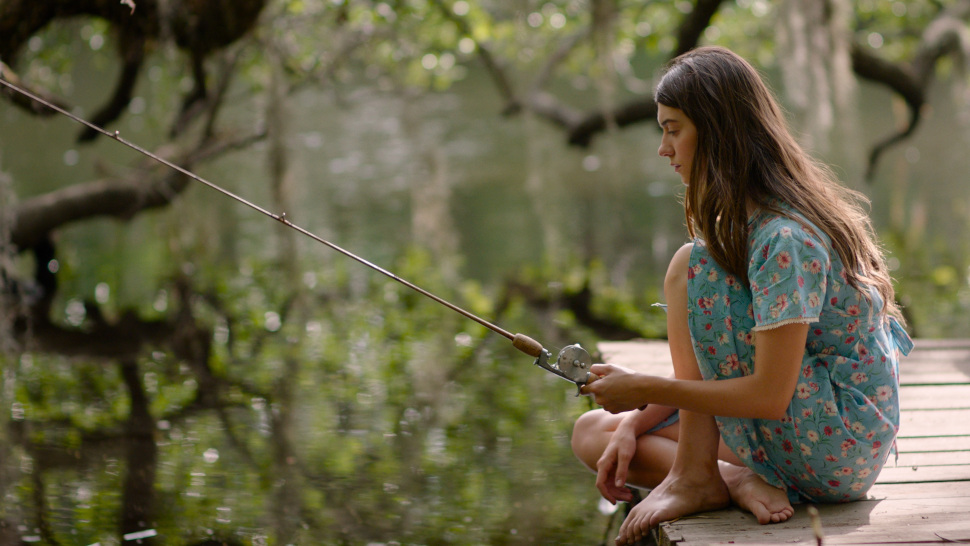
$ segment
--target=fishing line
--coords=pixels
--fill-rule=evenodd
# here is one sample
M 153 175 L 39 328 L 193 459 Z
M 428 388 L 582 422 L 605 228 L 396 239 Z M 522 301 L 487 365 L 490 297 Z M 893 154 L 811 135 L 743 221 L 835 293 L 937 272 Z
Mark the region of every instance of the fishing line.
M 0 68 L 0 84 L 49 108 L 69 118 L 74 121 L 114 140 L 252 209 L 366 266 L 415 291 L 505 337 L 512 341 L 513 346 L 524 353 L 537 358 L 538 365 L 563 377 L 559 371 L 539 364 L 538 359 L 550 354 L 535 340 L 523 334 L 514 334 L 414 284 L 382 267 L 367 260 L 289 221 L 286 217 L 286 213 L 276 214 L 168 160 L 158 156 L 136 144 L 121 137 L 119 131 L 109 131 L 86 120 L 5 79 Z

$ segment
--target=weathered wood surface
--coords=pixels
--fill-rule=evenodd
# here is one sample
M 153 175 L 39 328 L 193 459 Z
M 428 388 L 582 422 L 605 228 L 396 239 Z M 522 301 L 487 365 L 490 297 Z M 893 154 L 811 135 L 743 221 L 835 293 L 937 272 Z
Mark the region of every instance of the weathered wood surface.
M 891 458 L 866 500 L 847 504 L 818 506 L 826 544 L 849 545 L 939 543 L 970 543 L 970 340 L 918 340 L 914 351 L 900 363 L 901 426 L 898 443 L 898 459 Z M 797 505 L 795 516 L 787 522 L 762 526 L 750 515 L 737 509 L 721 510 L 662 524 L 656 537 L 661 544 L 684 546 L 706 544 L 816 544 L 810 519 L 804 507 Z M 597 346 L 604 361 L 659 375 L 668 375 L 671 370 L 668 348 L 663 341 L 602 342 Z

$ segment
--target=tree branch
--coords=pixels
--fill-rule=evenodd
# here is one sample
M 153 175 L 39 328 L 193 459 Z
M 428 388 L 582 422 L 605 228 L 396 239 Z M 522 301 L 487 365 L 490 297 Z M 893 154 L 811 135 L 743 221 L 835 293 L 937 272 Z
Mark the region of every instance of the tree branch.
M 185 176 L 155 165 L 153 160 L 146 159 L 142 166 L 136 169 L 134 174 L 125 178 L 108 179 L 70 186 L 23 201 L 14 210 L 10 242 L 21 250 L 29 248 L 46 238 L 49 233 L 70 223 L 105 216 L 128 220 L 142 211 L 169 205 L 188 185 L 189 179 Z M 265 131 L 236 138 L 209 142 L 204 148 L 183 154 L 182 159 L 174 162 L 181 165 L 190 165 L 226 152 L 246 147 L 265 137 Z M 161 158 L 176 155 L 169 147 L 157 153 Z M 136 178 L 137 174 L 150 177 L 148 182 Z
M 588 147 L 596 135 L 606 130 L 608 118 L 614 120 L 617 128 L 655 119 L 657 110 L 652 97 L 648 96 L 626 103 L 607 115 L 600 111 L 591 112 L 578 123 L 572 126 L 567 135 L 567 141 L 571 146 Z M 678 39 L 673 57 L 690 50 L 697 46 L 704 30 L 710 25 L 710 21 L 717 12 L 724 0 L 698 0 L 693 9 L 682 21 L 677 33 Z
M 690 13 L 686 15 L 679 28 L 677 34 L 677 46 L 672 57 L 676 57 L 696 47 L 700 40 L 700 37 L 710 24 L 712 19 L 719 9 L 724 0 L 698 0 Z
M 15 322 L 13 333 L 16 341 L 22 346 L 49 353 L 72 357 L 80 357 L 104 359 L 119 358 L 134 358 L 141 354 L 145 345 L 160 345 L 171 336 L 174 329 L 173 324 L 163 320 L 142 320 L 132 313 L 128 313 L 114 323 L 91 321 L 93 324 L 84 329 L 63 327 L 53 323 L 46 318 L 32 317 L 29 321 L 25 316 Z
M 56 111 L 20 93 L 18 93 L 4 86 L 0 90 L 0 96 L 4 97 L 9 100 L 14 104 L 35 115 L 42 116 L 50 116 L 55 115 Z M 63 102 L 45 91 L 32 88 L 23 82 L 21 78 L 7 65 L 0 60 L 0 78 L 1 78 L 53 104 L 62 108 L 69 109 Z
M 506 112 L 518 110 L 518 100 L 511 82 L 487 45 L 475 40 L 477 53 L 479 58 L 492 78 L 498 88 L 500 96 L 504 98 L 508 104 Z M 462 35 L 474 40 L 472 30 L 464 19 L 456 15 L 452 9 L 442 0 L 432 0 L 433 4 L 438 7 L 443 17 L 456 25 Z
M 209 54 L 236 41 L 248 33 L 255 24 L 267 0 L 238 0 L 234 2 L 184 2 L 179 9 L 168 11 L 164 9 L 166 2 L 142 2 L 139 10 L 130 10 L 129 2 L 114 0 L 50 0 L 43 2 L 24 0 L 6 0 L 0 3 L 0 61 L 14 66 L 19 52 L 32 36 L 51 23 L 77 16 L 97 17 L 108 22 L 118 43 L 118 53 L 124 68 L 111 98 L 95 116 L 96 125 L 105 126 L 122 115 L 131 98 L 142 66 L 149 42 L 174 39 L 176 45 L 189 53 L 196 82 L 196 92 L 187 97 L 188 101 L 205 98 L 205 75 L 202 63 Z M 29 99 L 4 91 L 0 95 L 9 98 L 32 114 L 50 115 L 50 110 L 39 106 Z M 86 128 L 81 132 L 80 141 L 86 141 L 97 137 L 99 133 Z
M 853 71 L 860 77 L 886 86 L 900 96 L 906 103 L 909 110 L 909 118 L 905 126 L 874 144 L 869 154 L 866 178 L 871 180 L 880 157 L 886 150 L 911 136 L 921 120 L 921 111 L 926 101 L 926 93 L 933 80 L 936 63 L 945 56 L 956 55 L 964 64 L 970 51 L 970 36 L 963 23 L 970 17 L 970 0 L 964 0 L 942 11 L 924 30 L 919 47 L 910 64 L 888 62 L 858 44 L 853 44 L 851 54 Z

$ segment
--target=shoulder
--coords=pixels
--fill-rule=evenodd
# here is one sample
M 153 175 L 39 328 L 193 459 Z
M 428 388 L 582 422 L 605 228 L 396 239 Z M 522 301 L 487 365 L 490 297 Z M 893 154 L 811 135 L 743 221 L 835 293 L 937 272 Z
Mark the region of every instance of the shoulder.
M 822 273 L 829 269 L 831 260 L 828 237 L 811 223 L 797 215 L 789 216 L 772 213 L 762 213 L 752 226 L 749 238 L 749 275 L 766 268 L 773 269 L 787 269 L 792 265 L 794 269 Z
M 749 244 L 754 251 L 763 245 L 774 246 L 778 245 L 789 246 L 800 246 L 809 249 L 819 249 L 824 253 L 831 242 L 823 231 L 794 211 L 787 215 L 769 211 L 764 211 L 756 215 L 750 225 Z

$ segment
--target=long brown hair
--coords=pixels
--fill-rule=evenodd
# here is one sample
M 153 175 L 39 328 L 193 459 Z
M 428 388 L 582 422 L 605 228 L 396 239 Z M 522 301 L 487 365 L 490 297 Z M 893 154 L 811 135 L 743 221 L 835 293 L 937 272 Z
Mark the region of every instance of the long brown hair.
M 826 234 L 844 264 L 849 284 L 869 297 L 868 290 L 861 290 L 864 285 L 873 285 L 885 304 L 885 310 L 898 317 L 899 313 L 890 276 L 866 211 L 868 201 L 864 195 L 843 186 L 828 168 L 815 160 L 801 148 L 792 135 L 781 109 L 755 68 L 735 53 L 720 47 L 702 47 L 678 56 L 671 62 L 657 87 L 654 98 L 657 103 L 681 110 L 697 127 L 697 143 L 684 203 L 688 229 L 692 237 L 700 236 L 704 240 L 713 259 L 727 271 L 746 281 L 749 256 L 747 245 L 748 203 L 783 215 L 792 216 L 776 202 L 785 203 Z

